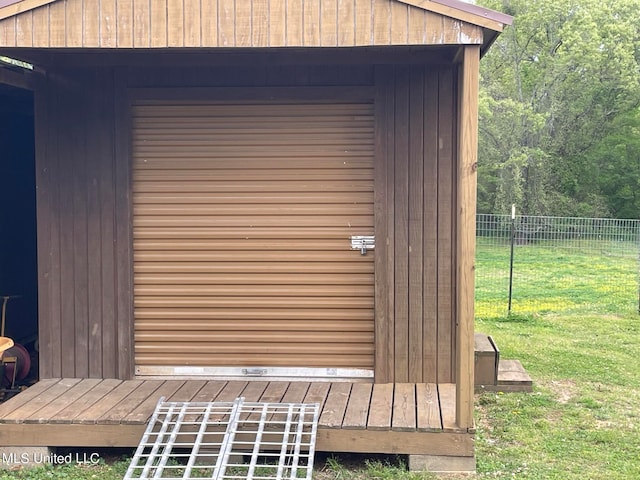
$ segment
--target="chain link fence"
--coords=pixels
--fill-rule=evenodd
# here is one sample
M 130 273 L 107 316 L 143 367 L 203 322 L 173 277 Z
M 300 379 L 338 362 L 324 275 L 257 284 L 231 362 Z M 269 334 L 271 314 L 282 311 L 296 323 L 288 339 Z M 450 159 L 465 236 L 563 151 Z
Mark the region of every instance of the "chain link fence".
M 557 217 L 496 215 L 491 214 L 477 214 L 476 291 L 476 316 L 485 318 L 511 314 L 554 313 L 640 313 L 640 220 Z

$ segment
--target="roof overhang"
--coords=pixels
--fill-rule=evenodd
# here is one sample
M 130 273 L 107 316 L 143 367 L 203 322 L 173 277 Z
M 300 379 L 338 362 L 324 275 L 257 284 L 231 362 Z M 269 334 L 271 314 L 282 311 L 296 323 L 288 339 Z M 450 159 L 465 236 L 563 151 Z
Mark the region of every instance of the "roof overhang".
M 493 30 L 500 33 L 506 25 L 511 25 L 513 18 L 506 14 L 459 0 L 395 0 L 397 1 L 459 20 L 478 25 Z
M 396 0 L 401 2 L 462 21 L 477 25 L 483 28 L 484 36 L 480 54 L 483 56 L 506 26 L 511 25 L 513 21 L 513 17 L 509 15 L 470 3 L 459 0 Z

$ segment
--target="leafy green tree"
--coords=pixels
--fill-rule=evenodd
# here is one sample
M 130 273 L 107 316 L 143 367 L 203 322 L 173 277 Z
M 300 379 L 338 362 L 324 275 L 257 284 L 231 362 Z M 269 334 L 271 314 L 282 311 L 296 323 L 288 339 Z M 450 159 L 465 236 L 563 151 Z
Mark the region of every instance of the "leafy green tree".
M 620 135 L 634 135 L 631 127 L 620 130 L 621 125 L 628 125 L 640 102 L 640 11 L 636 0 L 597 1 L 591 0 L 482 0 L 483 5 L 514 15 L 514 24 L 505 30 L 482 63 L 480 110 L 480 142 L 479 211 L 507 212 L 510 203 L 516 203 L 522 212 L 532 214 L 583 215 L 601 216 L 609 214 L 639 216 L 640 210 L 620 209 L 614 196 L 624 195 L 625 190 L 606 185 L 598 175 L 605 159 L 602 155 L 612 141 L 620 145 L 633 143 L 633 139 Z M 627 161 L 607 155 L 608 165 L 627 165 Z
M 620 115 L 612 122 L 614 127 L 611 133 L 587 154 L 587 159 L 597 179 L 598 187 L 606 199 L 608 208 L 612 215 L 618 218 L 637 218 L 640 211 L 640 110 L 636 110 L 625 115 Z

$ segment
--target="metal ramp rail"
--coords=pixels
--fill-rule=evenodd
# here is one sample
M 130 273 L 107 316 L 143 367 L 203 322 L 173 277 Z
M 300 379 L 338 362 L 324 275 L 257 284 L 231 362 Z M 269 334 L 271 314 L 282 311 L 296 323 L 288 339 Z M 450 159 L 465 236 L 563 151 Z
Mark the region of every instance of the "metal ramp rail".
M 159 401 L 125 475 L 124 480 L 145 479 L 197 479 L 206 478 L 220 480 L 234 479 L 257 480 L 311 479 L 319 414 L 319 404 L 247 402 L 241 397 L 232 402 L 166 402 L 163 396 Z

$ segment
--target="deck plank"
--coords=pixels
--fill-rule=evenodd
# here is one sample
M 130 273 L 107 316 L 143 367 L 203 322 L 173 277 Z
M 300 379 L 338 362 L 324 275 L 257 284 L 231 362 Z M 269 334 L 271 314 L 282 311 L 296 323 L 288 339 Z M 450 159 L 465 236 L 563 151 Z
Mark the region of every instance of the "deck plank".
M 58 413 L 74 404 L 79 399 L 100 383 L 101 379 L 82 379 L 57 398 L 29 417 L 25 419 L 25 423 L 49 423 Z
M 529 374 L 528 374 L 519 360 L 508 360 L 502 359 L 499 361 L 498 374 L 498 385 L 515 385 L 532 386 L 532 380 Z
M 248 384 L 248 382 L 240 381 L 228 381 L 224 387 L 214 401 L 219 402 L 232 402 L 242 395 L 241 394 Z
M 97 424 L 118 424 L 123 423 L 124 419 L 142 403 L 148 400 L 164 382 L 161 380 L 146 380 L 130 394 L 116 404 L 102 416 L 97 419 Z
M 332 383 L 321 415 L 319 421 L 319 426 L 326 428 L 340 428 L 342 424 L 344 417 L 351 390 L 352 384 L 348 383 L 339 383 Z
M 47 423 L 60 424 L 71 423 L 81 415 L 83 411 L 91 407 L 103 397 L 112 391 L 123 382 L 122 380 L 112 379 L 104 379 L 98 384 L 84 395 L 60 411 L 52 418 Z
M 47 379 L 41 381 L 30 387 L 28 389 L 9 399 L 0 405 L 0 422 L 4 422 L 4 417 L 14 411 L 19 409 L 38 396 L 44 393 L 46 390 L 60 381 L 60 379 Z
M 178 390 L 171 395 L 167 397 L 167 401 L 176 402 L 186 402 L 191 401 L 206 384 L 208 382 L 205 380 L 187 380 Z
M 227 384 L 227 381 L 220 381 L 215 380 L 211 381 L 207 381 L 206 383 L 197 393 L 191 400 L 193 402 L 211 402 L 216 400 L 216 399 Z
M 111 409 L 115 405 L 125 398 L 142 385 L 143 381 L 141 380 L 130 380 L 122 382 L 109 392 L 74 418 L 72 423 L 89 424 L 95 424 L 97 419 L 99 418 Z
M 320 411 L 322 411 L 327 398 L 328 394 L 331 384 L 327 382 L 313 382 L 310 386 L 304 399 L 304 403 L 315 403 L 319 404 Z
M 222 390 L 215 400 L 217 402 L 233 402 L 239 397 L 248 384 L 248 382 L 240 381 L 229 381 Z M 213 413 L 209 418 L 211 422 L 222 421 L 227 415 L 219 413 Z
M 90 446 L 135 446 L 160 394 L 174 401 L 232 401 L 240 395 L 250 401 L 297 403 L 318 403 L 323 406 L 318 433 L 318 451 L 339 451 L 473 456 L 473 431 L 457 428 L 455 417 L 455 385 L 426 383 L 414 384 L 380 384 L 358 383 L 237 381 L 177 380 L 142 380 L 58 379 L 40 382 L 0 407 L 14 416 L 0 428 L 0 445 L 35 445 L 70 446 L 80 438 Z
M 193 402 L 214 402 L 229 383 L 226 381 L 221 381 L 213 380 L 211 381 L 206 381 L 204 386 L 195 394 L 191 400 Z M 184 417 L 184 422 L 199 422 L 199 415 L 191 414 Z
M 269 382 L 269 383 L 259 400 L 260 402 L 269 403 L 279 403 L 284 396 L 289 385 L 289 382 Z M 260 418 L 260 413 L 256 413 L 249 414 L 249 421 L 258 421 Z
M 298 404 L 303 402 L 309 388 L 310 383 L 306 382 L 290 382 L 286 392 L 281 399 L 281 403 Z M 272 414 L 268 421 L 273 421 L 280 422 L 286 420 L 286 414 Z
M 374 384 L 371 401 L 369 416 L 367 425 L 367 429 L 372 430 L 391 430 L 391 424 L 393 400 L 393 384 L 388 383 L 386 384 Z
M 285 394 L 288 388 L 289 384 L 288 382 L 270 382 L 268 386 L 262 396 L 261 396 L 259 401 L 262 402 L 277 403 L 281 401 Z
M 282 403 L 303 403 L 308 391 L 310 386 L 310 382 L 291 382 L 288 387 L 286 392 L 282 399 Z
M 61 379 L 60 381 L 50 386 L 51 387 L 42 392 L 20 408 L 11 412 L 3 417 L 3 422 L 8 423 L 23 423 L 25 419 L 31 416 L 49 404 L 62 395 L 79 382 L 80 382 L 80 379 Z
M 458 431 L 456 419 L 456 388 L 455 384 L 447 383 L 442 384 L 438 384 L 438 391 L 439 395 L 443 430 L 444 432 Z
M 369 383 L 355 383 L 352 388 L 344 419 L 342 424 L 342 428 L 349 429 L 366 429 L 373 384 Z
M 416 413 L 416 403 L 415 384 L 411 383 L 400 383 L 395 385 L 392 413 L 392 430 L 401 431 L 413 431 L 417 430 Z
M 121 423 L 128 424 L 143 424 L 149 421 L 161 397 L 165 397 L 165 400 L 178 391 L 183 385 L 186 382 L 182 380 L 167 380 L 156 390 L 144 400 L 133 410 L 122 419 Z
M 268 386 L 270 382 L 262 381 L 250 381 L 247 386 L 242 393 L 242 397 L 244 398 L 246 402 L 258 402 L 265 390 Z M 239 417 L 243 421 L 247 419 L 251 416 L 251 412 L 245 412 Z
M 267 387 L 269 382 L 263 381 L 251 381 L 242 392 L 242 396 L 246 402 L 258 402 Z
M 429 383 L 416 384 L 417 423 L 417 427 L 419 431 L 430 432 L 436 432 L 442 430 L 440 407 L 437 388 L 436 384 Z

